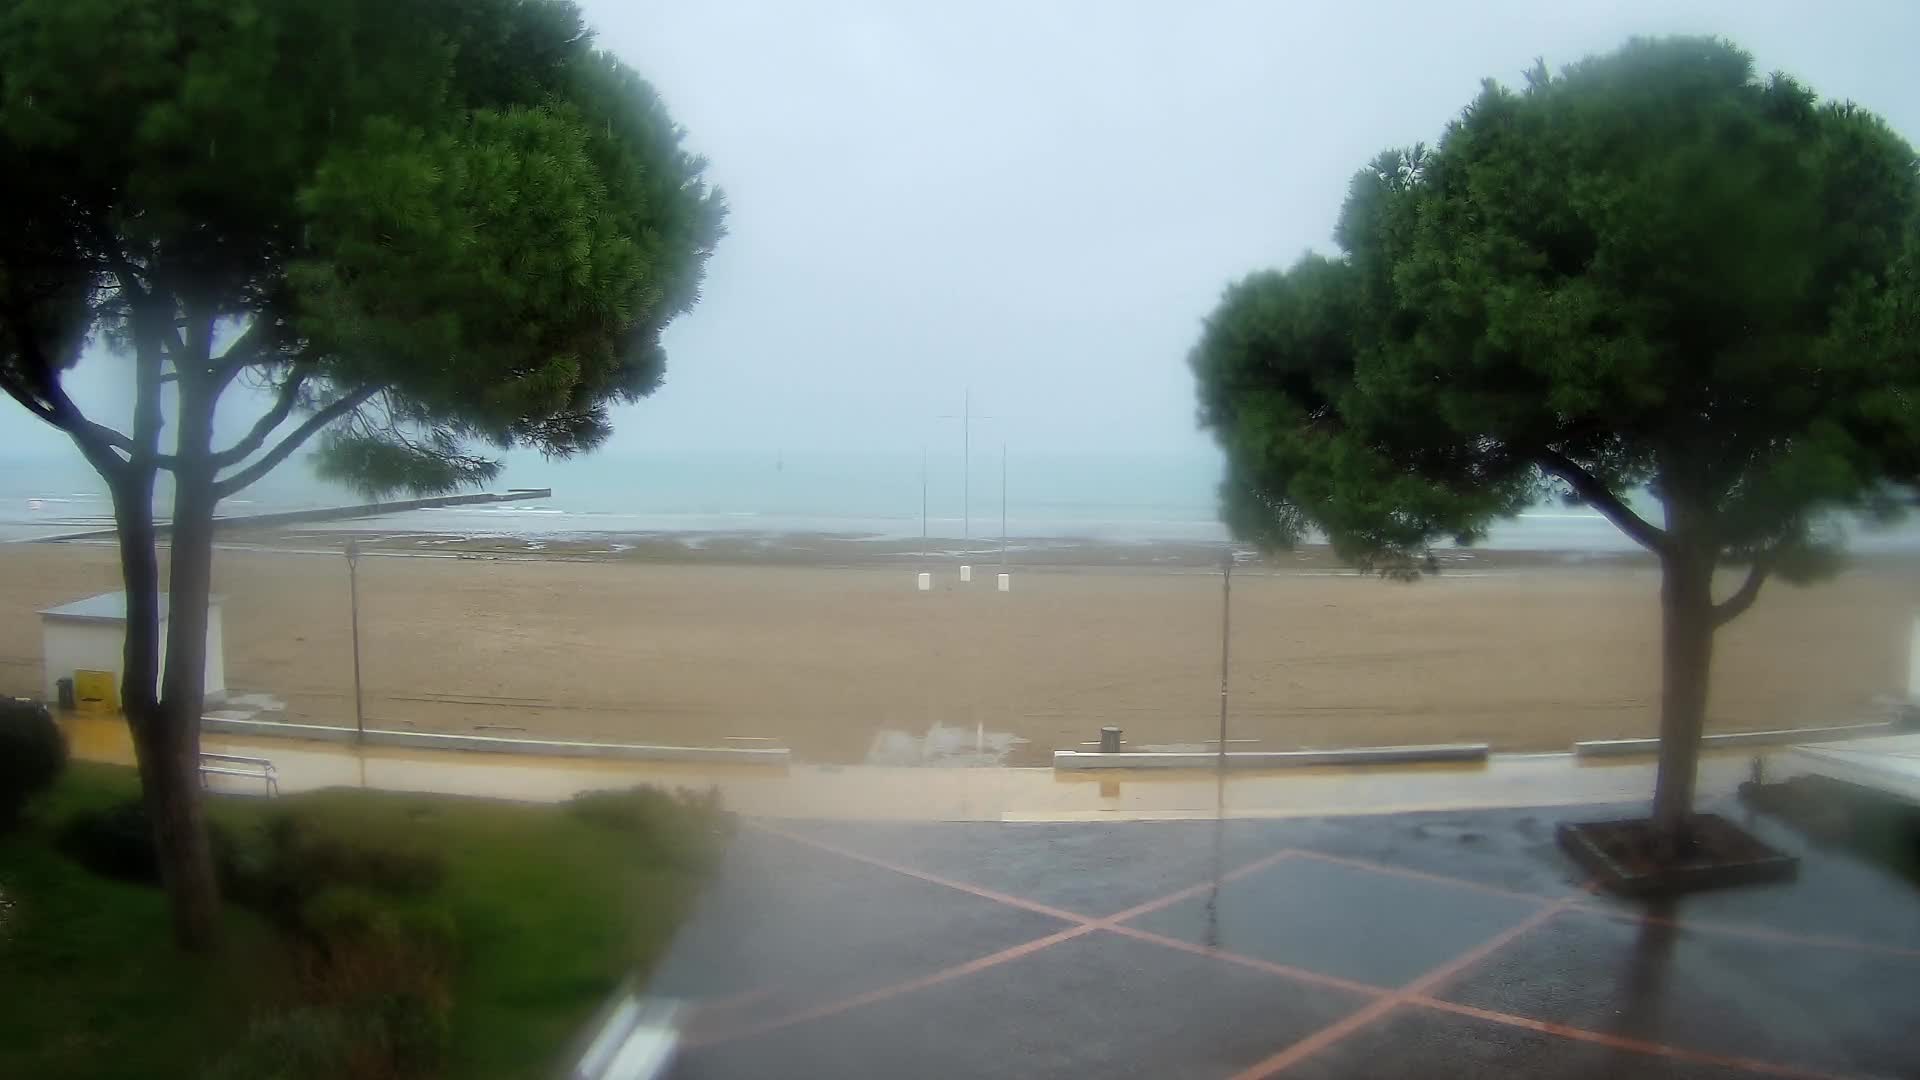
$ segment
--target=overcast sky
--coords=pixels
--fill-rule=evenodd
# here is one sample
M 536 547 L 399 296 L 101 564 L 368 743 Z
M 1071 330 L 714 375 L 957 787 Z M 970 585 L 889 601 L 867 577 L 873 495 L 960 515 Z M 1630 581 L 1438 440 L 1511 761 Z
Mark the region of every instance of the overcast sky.
M 1381 148 L 1434 138 L 1488 75 L 1513 84 L 1537 56 L 1556 67 L 1640 33 L 1719 33 L 1753 51 L 1761 69 L 1790 71 L 1827 97 L 1851 98 L 1880 113 L 1910 139 L 1920 138 L 1920 79 L 1913 75 L 1920 3 L 1490 3 L 970 3 L 587 0 L 583 7 L 601 42 L 651 79 L 732 202 L 731 231 L 712 260 L 703 303 L 669 331 L 667 384 L 650 400 L 620 413 L 611 452 L 916 451 L 942 414 L 971 386 L 976 407 L 999 418 L 979 438 L 1039 452 L 1205 454 L 1183 357 L 1227 281 L 1329 244 L 1347 178 Z M 111 375 L 106 361 L 83 364 L 83 384 Z M 24 414 L 11 410 L 0 429 L 21 432 Z M 40 436 L 3 441 L 30 450 Z

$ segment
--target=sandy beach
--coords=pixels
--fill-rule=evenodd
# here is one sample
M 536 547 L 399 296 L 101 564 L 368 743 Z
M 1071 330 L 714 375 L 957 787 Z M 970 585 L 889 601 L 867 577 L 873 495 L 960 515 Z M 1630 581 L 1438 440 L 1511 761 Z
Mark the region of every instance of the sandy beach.
M 933 593 L 914 590 L 914 553 L 886 550 L 849 558 L 846 544 L 784 543 L 784 558 L 754 554 L 768 543 L 700 545 L 704 558 L 641 543 L 551 551 L 467 550 L 456 557 L 366 556 L 359 565 L 367 722 L 428 730 L 687 744 L 764 739 L 814 761 L 916 760 L 929 730 L 961 750 L 1024 765 L 1096 738 L 1100 725 L 1120 725 L 1133 746 L 1198 744 L 1214 735 L 1218 707 L 1220 583 L 1203 550 L 1129 547 L 1015 567 L 1012 593 L 996 592 L 989 558 L 968 587 L 942 562 Z M 1565 566 L 1555 557 L 1484 557 L 1413 585 L 1340 574 L 1314 553 L 1241 568 L 1234 576 L 1230 735 L 1248 749 L 1485 740 L 1502 749 L 1561 749 L 1574 739 L 1653 734 L 1658 685 L 1657 574 L 1636 560 Z M 1710 721 L 1721 730 L 1842 723 L 1868 715 L 1877 696 L 1904 691 L 1909 628 L 1920 603 L 1920 567 L 1910 560 L 1863 560 L 1838 580 L 1806 590 L 1771 584 L 1756 608 L 1720 635 Z M 279 697 L 292 720 L 350 725 L 353 714 L 345 562 L 336 555 L 225 548 L 216 557 L 217 590 L 224 596 L 229 687 Z M 112 548 L 102 545 L 8 544 L 0 551 L 0 693 L 38 694 L 42 677 L 37 609 L 119 586 Z M 394 552 L 455 553 L 389 537 Z M 313 536 L 274 537 L 281 547 L 315 551 Z

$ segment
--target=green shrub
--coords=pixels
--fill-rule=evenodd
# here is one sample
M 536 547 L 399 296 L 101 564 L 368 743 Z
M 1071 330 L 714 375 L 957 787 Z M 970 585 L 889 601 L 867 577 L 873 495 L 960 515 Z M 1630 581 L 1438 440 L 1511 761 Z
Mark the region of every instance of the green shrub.
M 710 858 L 716 847 L 709 840 L 728 826 L 717 788 L 697 792 L 640 786 L 624 790 L 586 792 L 575 796 L 566 804 L 568 813 L 594 825 L 632 834 L 675 864 L 695 866 Z
M 438 888 L 445 876 L 445 860 L 439 853 L 386 837 L 375 839 L 346 837 L 311 819 L 307 812 L 282 812 L 271 815 L 263 828 L 249 830 L 227 840 L 223 846 L 223 884 L 231 898 L 265 914 L 286 926 L 297 928 L 308 922 L 308 906 L 334 889 L 348 889 L 394 897 L 420 896 Z
M 396 937 L 399 933 L 399 922 L 389 905 L 365 889 L 353 886 L 332 886 L 310 897 L 300 907 L 298 920 L 301 928 L 323 944 L 370 937 Z
M 445 1003 L 454 955 L 453 917 L 442 908 L 391 898 L 361 887 L 335 885 L 316 894 L 299 905 L 295 924 L 290 928 L 303 943 L 296 958 L 298 981 L 303 999 L 313 1003 L 349 1004 L 395 993 L 410 994 L 430 1002 Z
M 383 1037 L 385 1055 L 395 1073 L 402 1076 L 422 1076 L 436 1073 L 447 1055 L 451 1042 L 450 1010 L 443 1001 L 417 993 L 392 993 L 380 996 L 366 1005 Z
M 124 881 L 156 885 L 160 880 L 149 817 L 142 799 L 134 797 L 105 807 L 81 811 L 66 819 L 56 835 L 56 845 L 63 853 L 94 873 Z M 217 870 L 225 882 L 235 876 L 236 847 L 231 834 L 217 823 L 208 822 L 209 840 Z
M 373 994 L 349 1004 L 304 1006 L 262 1018 L 251 1024 L 244 1039 L 204 1074 L 206 1080 L 386 1080 L 439 1075 L 451 1044 L 448 1011 L 442 1004 L 411 992 Z
M 450 910 L 437 906 L 415 906 L 401 909 L 397 914 L 397 929 L 401 937 L 418 948 L 450 964 L 457 955 L 459 947 L 457 924 Z
M 232 832 L 220 828 L 215 834 L 225 837 L 216 846 L 217 868 L 220 872 L 223 892 L 230 900 L 264 913 L 273 913 L 276 894 L 277 853 L 265 830 L 258 828 L 241 828 Z
M 305 896 L 331 885 L 353 885 L 398 896 L 419 895 L 435 890 L 445 877 L 445 860 L 439 853 L 390 838 L 347 837 L 333 833 L 324 826 L 295 814 L 280 814 L 270 821 L 267 832 L 275 876 Z
M 651 831 L 661 824 L 672 820 L 679 813 L 685 795 L 655 787 L 638 786 L 628 789 L 583 792 L 573 797 L 567 804 L 568 811 L 582 820 L 605 827 L 623 831 Z
M 43 704 L 26 699 L 0 698 L 0 829 L 10 828 L 19 818 L 30 799 L 49 788 L 64 770 L 69 752 L 64 736 Z
M 250 1025 L 244 1039 L 205 1074 L 206 1080 L 327 1080 L 354 1075 L 349 1071 L 363 1034 L 344 1011 L 332 1008 L 308 1007 L 262 1018 Z
M 340 946 L 370 943 L 396 951 L 412 951 L 432 960 L 438 967 L 450 960 L 456 949 L 457 937 L 452 914 L 440 906 L 400 905 L 371 891 L 355 886 L 332 886 L 307 899 L 299 908 L 296 928 L 313 941 L 337 952 Z
M 159 875 L 148 816 L 141 801 L 136 797 L 103 808 L 80 811 L 67 820 L 57 834 L 57 845 L 65 855 L 97 874 L 121 880 L 143 883 L 157 883 Z
M 291 908 L 290 988 L 301 1008 L 261 1027 L 246 1049 L 222 1063 L 227 1075 L 240 1076 L 244 1067 L 259 1068 L 276 1053 L 285 1053 L 311 1070 L 267 1074 L 302 1080 L 308 1077 L 388 1078 L 438 1075 L 450 1045 L 452 918 L 445 910 L 355 885 L 330 885 Z

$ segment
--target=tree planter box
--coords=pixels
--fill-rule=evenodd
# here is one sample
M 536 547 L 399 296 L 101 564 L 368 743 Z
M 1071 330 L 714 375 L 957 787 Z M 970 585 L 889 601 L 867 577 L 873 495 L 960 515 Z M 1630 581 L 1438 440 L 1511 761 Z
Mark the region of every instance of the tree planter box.
M 1799 859 L 1776 850 L 1720 816 L 1708 814 L 1694 816 L 1688 846 L 1673 860 L 1656 857 L 1658 836 L 1649 818 L 1560 825 L 1555 833 L 1562 849 L 1612 893 L 1633 896 L 1659 895 L 1730 886 L 1787 880 L 1797 877 Z

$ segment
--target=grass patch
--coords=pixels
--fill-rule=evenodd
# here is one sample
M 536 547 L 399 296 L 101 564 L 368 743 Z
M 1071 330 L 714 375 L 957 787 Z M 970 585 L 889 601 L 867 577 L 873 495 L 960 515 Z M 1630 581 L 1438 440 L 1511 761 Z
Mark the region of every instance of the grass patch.
M 138 792 L 132 770 L 76 763 L 24 826 L 0 838 L 0 1010 L 0 1077 L 196 1077 L 257 1052 L 284 1062 L 297 1051 L 324 1060 L 328 1040 L 356 1037 L 359 1022 L 312 1011 L 315 958 L 362 934 L 399 933 L 433 952 L 431 977 L 445 992 L 445 1060 L 421 1072 L 463 1077 L 521 1077 L 547 1074 L 569 1038 L 625 974 L 651 966 L 687 909 L 717 850 L 721 818 L 706 801 L 636 796 L 629 816 L 462 798 L 335 790 L 268 800 L 215 798 L 208 812 L 245 850 L 272 846 L 275 831 L 296 830 L 294 873 L 348 874 L 344 883 L 286 903 L 227 904 L 224 949 L 209 958 L 182 954 L 168 942 L 164 900 L 157 888 L 98 876 L 61 853 L 54 843 L 61 823 L 84 811 L 104 809 Z M 321 982 L 397 976 L 354 966 L 395 951 L 382 946 L 355 953 L 355 964 L 334 964 Z M 380 1023 L 381 1038 L 401 1038 L 423 1022 L 400 1001 Z M 374 861 L 352 855 L 357 844 L 375 846 Z M 327 939 L 318 943 L 300 928 L 318 926 Z

